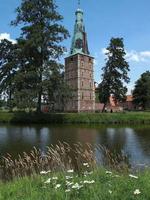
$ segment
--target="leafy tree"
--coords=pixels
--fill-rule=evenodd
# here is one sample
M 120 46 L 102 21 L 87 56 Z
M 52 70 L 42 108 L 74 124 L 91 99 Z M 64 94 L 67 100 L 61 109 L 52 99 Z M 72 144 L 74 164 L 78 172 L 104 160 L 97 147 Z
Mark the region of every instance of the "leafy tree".
M 54 110 L 64 111 L 64 109 L 67 103 L 72 97 L 72 91 L 70 87 L 66 84 L 64 77 L 64 73 L 62 73 L 58 75 L 57 74 L 53 75 L 52 81 L 51 82 L 53 85 L 52 89 L 53 88 L 55 88 L 53 94 L 50 90 L 48 91 L 49 97 L 49 101 L 52 102 L 50 101 L 54 102 Z M 59 79 L 55 78 L 58 77 L 59 77 Z
M 127 93 L 127 87 L 123 84 L 129 82 L 128 72 L 129 70 L 129 64 L 126 62 L 125 57 L 126 54 L 124 49 L 123 38 L 112 38 L 110 41 L 110 43 L 106 50 L 107 50 L 106 54 L 107 58 L 106 59 L 106 63 L 105 67 L 102 68 L 103 72 L 102 77 L 102 81 L 99 85 L 99 99 L 101 103 L 104 103 L 103 111 L 104 111 L 106 106 L 109 101 L 110 94 L 111 95 L 113 95 L 116 101 L 123 101 L 125 97 L 126 91 Z
M 14 89 L 14 78 L 16 73 L 18 69 L 17 68 L 17 44 L 13 44 L 13 43 L 5 39 L 0 42 L 0 94 L 4 94 L 4 92 L 6 96 L 7 94 L 7 100 L 8 106 L 11 110 L 12 108 L 12 101 Z
M 134 87 L 133 94 L 134 104 L 138 107 L 142 107 L 144 109 L 149 109 L 150 107 L 150 71 L 146 71 L 146 72 L 142 74 L 140 78 L 139 78 L 135 84 L 135 89 Z
M 45 82 L 50 81 L 51 79 L 51 75 L 55 71 L 61 71 L 60 65 L 58 64 L 58 60 L 63 53 L 65 49 L 60 43 L 69 36 L 68 31 L 62 26 L 61 22 L 63 18 L 57 11 L 57 7 L 53 0 L 22 0 L 21 6 L 16 9 L 17 15 L 16 20 L 12 21 L 12 25 L 16 26 L 21 24 L 22 26 L 21 30 L 22 30 L 21 36 L 18 41 L 22 46 L 22 50 L 27 61 L 24 65 L 24 69 L 25 77 L 29 77 L 28 81 L 32 76 L 33 80 L 32 84 L 29 80 L 30 92 L 33 91 L 36 96 L 37 106 L 37 111 L 40 112 L 41 108 L 42 97 L 45 93 L 44 88 L 45 90 Z M 27 93 L 28 86 L 26 84 L 25 88 Z M 23 90 L 20 89 L 21 94 L 23 95 Z M 47 85 L 50 87 L 50 84 Z

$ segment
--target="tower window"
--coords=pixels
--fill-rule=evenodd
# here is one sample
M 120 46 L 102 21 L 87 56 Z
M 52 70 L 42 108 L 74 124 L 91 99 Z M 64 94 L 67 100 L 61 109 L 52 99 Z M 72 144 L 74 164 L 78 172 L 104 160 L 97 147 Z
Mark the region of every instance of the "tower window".
M 91 93 L 90 92 L 90 101 L 92 97 Z
M 92 87 L 92 83 L 90 81 L 90 89 Z
M 73 57 L 72 56 L 70 60 L 73 61 Z
M 84 93 L 82 91 L 82 101 L 84 98 Z
M 82 87 L 83 85 L 83 80 L 82 82 Z

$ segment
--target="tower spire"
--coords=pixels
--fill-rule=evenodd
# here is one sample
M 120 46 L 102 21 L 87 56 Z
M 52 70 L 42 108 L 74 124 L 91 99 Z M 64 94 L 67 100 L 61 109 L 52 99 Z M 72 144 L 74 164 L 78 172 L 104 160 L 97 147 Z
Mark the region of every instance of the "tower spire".
M 81 4 L 80 0 L 78 0 L 78 7 L 79 9 Z
M 73 54 L 80 53 L 88 55 L 90 54 L 88 48 L 87 36 L 85 31 L 85 27 L 83 21 L 83 11 L 79 8 L 78 8 L 75 14 L 76 14 L 76 19 L 74 29 L 74 34 L 72 39 L 72 43 L 70 52 L 71 56 Z M 80 8 L 80 2 L 82 1 L 78 0 L 78 5 Z

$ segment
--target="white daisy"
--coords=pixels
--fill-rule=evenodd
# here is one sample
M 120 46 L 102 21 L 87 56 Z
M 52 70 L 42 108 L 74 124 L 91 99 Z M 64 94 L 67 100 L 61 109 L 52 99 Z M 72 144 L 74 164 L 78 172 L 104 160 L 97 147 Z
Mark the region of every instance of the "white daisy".
M 106 174 L 112 174 L 112 172 L 110 171 L 106 171 Z
M 129 177 L 133 178 L 138 179 L 138 177 L 134 175 L 130 174 L 129 173 Z
M 55 189 L 57 189 L 61 187 L 61 184 L 57 184 L 55 187 Z
M 48 179 L 48 180 L 43 183 L 47 184 L 51 182 L 51 178 Z
M 139 189 L 137 189 L 134 191 L 134 195 L 137 195 L 141 193 Z
M 66 172 L 70 173 L 73 173 L 74 171 L 75 170 L 71 169 Z

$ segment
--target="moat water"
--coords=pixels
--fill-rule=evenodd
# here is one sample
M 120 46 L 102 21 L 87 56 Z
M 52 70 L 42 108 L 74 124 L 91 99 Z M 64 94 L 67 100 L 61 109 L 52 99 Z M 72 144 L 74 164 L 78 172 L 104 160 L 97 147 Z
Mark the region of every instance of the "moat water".
M 71 145 L 78 142 L 83 143 L 81 144 L 89 143 L 93 146 L 93 150 L 95 144 L 99 144 L 107 148 L 113 152 L 121 153 L 127 156 L 129 164 L 133 167 L 137 167 L 150 166 L 150 126 L 144 126 L 130 127 L 128 126 L 124 127 L 88 126 L 42 126 L 38 125 L 38 126 L 33 125 L 29 126 L 0 125 L 0 157 L 6 155 L 6 152 L 10 154 L 15 158 L 19 154 L 24 152 L 29 152 L 34 146 L 41 149 L 44 153 L 46 151 L 46 147 L 51 144 L 55 145 L 59 142 L 66 142 Z

